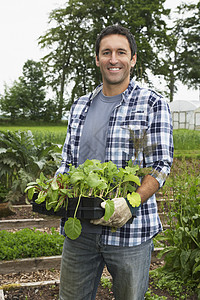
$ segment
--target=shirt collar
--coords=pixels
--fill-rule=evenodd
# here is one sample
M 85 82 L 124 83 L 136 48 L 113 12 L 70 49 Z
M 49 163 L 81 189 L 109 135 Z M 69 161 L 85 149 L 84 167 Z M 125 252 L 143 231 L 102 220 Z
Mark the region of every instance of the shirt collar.
M 133 91 L 134 90 L 135 90 L 138 85 L 136 83 L 132 78 L 127 89 L 122 93 L 122 97 L 125 102 L 128 102 L 129 100 L 129 96 L 132 95 Z
M 101 82 L 101 84 L 97 86 L 93 92 L 91 93 L 89 98 L 91 102 L 94 98 L 95 97 L 99 94 L 98 93 L 103 89 L 103 85 Z
M 122 94 L 122 101 L 123 99 L 126 103 L 128 101 L 128 97 L 137 86 L 136 82 L 132 79 L 131 80 L 128 87 Z M 101 84 L 97 86 L 95 90 L 91 93 L 90 97 L 90 101 L 92 101 L 103 88 L 103 83 L 101 83 Z

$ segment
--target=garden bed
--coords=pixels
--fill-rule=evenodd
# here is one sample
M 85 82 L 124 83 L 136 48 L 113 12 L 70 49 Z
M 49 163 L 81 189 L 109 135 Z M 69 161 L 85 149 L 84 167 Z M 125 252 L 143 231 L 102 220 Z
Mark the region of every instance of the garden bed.
M 37 296 L 36 300 L 37 299 L 58 299 L 58 293 L 59 283 L 54 284 L 56 280 L 59 280 L 59 270 L 50 268 L 47 270 L 39 270 L 34 272 L 26 273 L 28 272 L 19 273 L 15 273 L 0 275 L 0 282 L 6 284 L 10 284 L 30 282 L 41 282 L 42 280 L 49 281 L 54 281 L 49 285 L 45 287 L 49 290 L 53 290 L 54 294 L 54 298 L 50 298 L 51 296 L 43 298 L 39 296 L 41 292 L 42 296 L 42 289 L 40 292 L 40 287 L 34 287 L 34 292 Z M 159 212 L 165 212 L 173 204 L 170 200 L 173 195 L 173 188 L 175 175 L 183 173 L 187 175 L 187 176 L 191 173 L 196 170 L 196 173 L 199 174 L 199 161 L 196 161 L 195 164 L 190 160 L 186 161 L 178 161 L 178 164 L 175 163 L 173 167 L 174 170 L 172 176 L 168 181 L 165 187 L 157 193 Z M 164 299 L 175 300 L 179 299 L 196 300 L 198 299 L 197 295 L 191 295 L 192 291 L 188 295 L 186 290 L 182 289 L 183 283 L 169 287 L 171 291 L 170 293 L 164 288 L 159 285 L 161 281 L 170 282 L 165 278 L 156 279 L 150 276 L 150 289 L 146 298 L 147 299 Z M 16 214 L 6 218 L 12 220 L 20 218 L 21 219 L 31 219 L 42 218 L 46 219 L 46 217 L 39 214 L 33 213 L 30 206 L 20 207 L 21 206 L 16 206 L 12 208 Z M 34 299 L 33 296 L 29 296 L 27 289 L 27 287 L 22 287 L 25 289 L 21 289 L 18 295 L 13 292 L 13 298 L 5 298 L 8 299 L 14 299 L 14 296 L 19 297 L 15 299 L 24 299 L 26 295 L 28 299 Z M 151 264 L 151 268 L 158 268 L 158 262 Z M 102 294 L 99 299 L 114 299 L 112 298 L 106 298 L 106 295 Z M 158 201 L 166 197 L 168 199 L 168 203 Z M 186 181 L 180 181 L 180 187 L 184 187 L 183 183 Z M 171 296 L 172 291 L 176 292 L 177 296 Z M 177 283 L 177 277 L 172 283 Z M 52 286 L 57 285 L 54 290 Z M 23 298 L 19 295 L 23 293 Z M 177 165 L 181 166 L 180 170 Z M 18 291 L 15 288 L 15 293 Z M 7 297 L 6 291 L 4 291 L 4 292 Z M 113 297 L 113 296 L 109 294 L 107 295 Z M 188 168 L 185 168 L 187 164 Z M 110 276 L 107 273 L 106 276 Z M 177 162 L 177 159 L 174 160 Z M 102 288 L 101 286 L 98 288 Z M 105 289 L 103 292 L 105 293 Z M 47 295 L 47 291 L 45 295 Z
M 39 270 L 35 272 L 23 273 L 15 273 L 4 275 L 0 275 L 0 284 L 2 285 L 0 288 L 4 288 L 4 295 L 6 300 L 16 299 L 20 300 L 22 299 L 39 300 L 37 299 L 44 300 L 42 299 L 54 300 L 58 299 L 59 288 L 59 284 L 60 270 L 50 269 L 48 270 Z M 96 300 L 110 300 L 114 299 L 111 291 L 107 288 L 109 287 L 104 287 L 100 284 L 98 288 Z M 106 268 L 105 267 L 103 274 L 104 278 L 111 278 Z
M 46 216 L 32 211 L 32 205 L 15 205 L 11 207 L 13 214 L 9 215 L 10 216 L 0 218 L 0 230 L 11 230 L 13 231 L 25 228 L 32 228 L 43 229 L 47 231 L 49 230 L 47 229 L 53 227 L 57 230 L 59 230 L 60 222 L 60 218 Z
M 60 274 L 59 270 L 52 269 L 48 270 L 40 270 L 35 272 L 25 273 L 14 273 L 0 276 L 0 283 L 8 286 L 4 286 L 4 293 L 5 299 L 10 300 L 16 299 L 20 300 L 25 299 L 36 300 L 40 299 L 41 300 L 57 300 L 59 291 L 59 278 Z M 161 299 L 174 300 L 180 299 L 184 294 L 180 292 L 180 298 L 175 297 L 171 296 L 167 290 L 160 289 L 155 287 L 154 281 L 150 276 L 150 282 L 149 287 L 151 291 L 151 295 L 155 295 Z M 108 286 L 104 287 L 100 283 L 97 293 L 96 300 L 114 300 L 113 293 L 109 290 Z M 111 279 L 111 277 L 106 268 L 105 268 L 103 273 L 103 277 L 106 278 Z M 151 264 L 151 271 L 164 263 L 155 263 Z M 197 296 L 189 296 L 184 299 L 191 300 L 198 300 Z M 148 295 L 147 299 L 159 299 L 154 296 L 151 298 Z M 166 298 L 160 298 L 165 296 Z
M 41 263 L 42 262 L 38 263 L 39 258 L 33 258 L 32 261 L 37 261 L 32 270 L 32 272 L 27 272 L 27 269 L 22 271 L 23 267 L 22 265 L 17 269 L 14 265 L 14 260 L 12 263 L 13 272 L 11 269 L 12 273 L 8 273 L 4 272 L 4 274 L 0 275 L 0 285 L 4 285 L 4 295 L 7 300 L 16 298 L 17 299 L 29 299 L 33 300 L 38 298 L 48 300 L 54 299 L 54 300 L 58 299 L 59 285 L 59 278 L 60 274 L 59 269 L 53 264 L 51 264 L 44 269 L 36 269 L 36 267 L 41 268 Z M 14 206 L 13 209 L 16 213 L 16 214 L 6 218 L 13 222 L 19 218 L 26 221 L 26 218 L 29 217 L 32 221 L 36 218 L 42 216 L 33 212 L 32 211 L 31 206 L 25 206 Z M 114 299 L 108 288 L 105 288 L 99 285 L 98 292 L 96 300 L 110 300 Z M 109 279 L 112 279 L 106 268 L 104 270 L 103 276 Z M 156 268 L 161 262 L 155 262 L 156 257 L 154 261 L 151 265 L 151 269 Z M 25 263 L 28 267 L 31 271 L 31 264 L 24 259 Z M 41 285 L 43 281 L 47 282 L 51 281 L 51 284 Z M 25 286 L 30 283 L 33 284 L 34 282 L 37 286 Z M 26 285 L 24 286 L 16 286 L 18 285 Z M 49 217 L 47 219 L 51 220 Z M 20 267 L 21 271 L 19 273 Z M 20 263 L 20 260 L 17 261 Z M 0 268 L 2 269 L 2 265 Z M 12 287 L 12 289 L 8 288 Z
M 39 270 L 35 272 L 15 273 L 0 275 L 0 281 L 2 286 L 4 290 L 5 299 L 9 300 L 14 299 L 23 299 L 39 300 L 37 299 L 44 300 L 42 299 L 54 300 L 58 299 L 59 287 L 59 281 L 60 271 L 52 268 L 48 270 Z M 96 300 L 114 300 L 113 295 L 108 288 L 109 287 L 104 287 L 100 284 L 98 288 Z M 109 273 L 106 268 L 104 268 L 103 277 L 111 280 L 111 277 Z M 156 263 L 151 264 L 151 270 L 157 267 Z
M 13 214 L 10 215 L 5 217 L 0 218 L 1 220 L 5 220 L 22 219 L 37 219 L 41 218 L 41 215 L 42 214 L 37 213 L 32 211 L 32 205 L 28 205 L 24 204 L 25 205 L 15 205 L 11 206 L 11 211 L 12 209 Z M 44 214 L 42 217 L 48 219 L 48 216 L 44 216 Z
M 19 300 L 25 299 L 36 300 L 40 299 L 41 300 L 47 300 L 45 299 L 51 300 L 55 300 L 59 299 L 59 284 L 57 283 L 52 282 L 51 284 L 47 284 L 38 286 L 26 286 L 20 287 L 13 289 L 8 290 L 10 291 L 5 291 L 4 294 L 5 299 L 10 300 L 16 299 Z M 100 285 L 99 285 L 97 293 L 96 300 L 112 300 L 114 299 L 113 295 L 112 291 L 111 293 L 107 287 L 105 287 L 105 288 Z

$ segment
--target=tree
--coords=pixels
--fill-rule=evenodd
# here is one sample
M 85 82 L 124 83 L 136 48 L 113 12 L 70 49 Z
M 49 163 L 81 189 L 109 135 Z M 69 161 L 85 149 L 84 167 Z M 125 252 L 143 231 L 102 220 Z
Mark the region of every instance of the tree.
M 23 103 L 23 106 L 27 108 L 27 113 L 30 118 L 30 119 L 35 120 L 39 119 L 42 115 L 43 108 L 45 101 L 45 95 L 46 97 L 45 88 L 46 84 L 44 74 L 42 68 L 42 63 L 31 60 L 27 60 L 23 67 L 23 75 L 24 76 L 20 77 L 20 81 L 22 84 L 24 89 L 24 93 L 26 97 L 25 101 L 27 101 Z
M 58 108 L 55 100 L 53 99 L 48 99 L 45 103 L 44 107 L 44 111 L 42 117 L 43 120 L 47 122 L 55 121 L 59 119 L 58 116 Z
M 2 111 L 8 114 L 10 114 L 11 119 L 14 120 L 18 118 L 22 114 L 24 114 L 25 107 L 24 106 L 22 110 L 22 105 L 24 97 L 24 92 L 22 83 L 18 81 L 14 81 L 13 86 L 11 87 L 7 87 L 9 86 L 5 85 L 4 90 L 4 95 L 1 95 L 0 100 L 0 106 Z
M 19 77 L 18 81 L 14 81 L 13 85 L 9 88 L 6 84 L 4 91 L 4 95 L 1 95 L 0 101 L 1 109 L 4 112 L 10 114 L 11 118 L 14 119 L 23 117 L 24 118 L 28 117 L 33 120 L 40 119 L 43 115 L 46 94 L 45 90 L 46 84 L 44 74 L 41 63 L 31 60 L 27 60 L 23 67 L 23 76 Z
M 81 95 L 82 93 L 86 93 L 93 83 L 91 79 L 91 70 L 94 66 L 94 56 L 87 44 L 82 41 L 91 39 L 90 38 L 85 27 L 80 26 L 84 12 L 82 7 L 80 12 L 75 2 L 70 1 L 68 6 L 64 9 L 57 9 L 52 12 L 49 17 L 50 21 L 56 23 L 57 26 L 49 29 L 45 35 L 39 38 L 39 43 L 41 47 L 50 49 L 50 53 L 43 58 L 46 65 L 46 73 L 48 73 L 48 81 L 54 91 L 56 92 L 58 105 L 58 118 L 61 119 L 67 102 L 63 100 L 66 93 L 66 83 L 69 88 L 71 82 L 74 82 L 74 86 L 72 91 L 72 95 L 77 96 Z M 67 108 L 71 107 L 71 102 L 69 98 Z M 87 65 L 91 64 L 92 59 L 92 67 Z
M 48 47 L 52 51 L 42 59 L 45 61 L 46 67 L 47 79 L 54 92 L 56 92 L 57 97 L 58 111 L 58 118 L 61 119 L 63 114 L 64 100 L 64 87 L 69 74 L 70 62 L 73 49 L 75 46 L 75 39 L 73 39 L 75 26 L 71 12 L 69 8 L 66 8 L 66 10 L 59 9 L 52 11 L 49 17 L 50 21 L 53 21 L 57 23 L 57 27 L 50 29 L 44 36 L 40 37 L 39 42 L 42 48 Z M 64 25 L 68 23 L 68 26 Z
M 177 11 L 179 18 L 175 20 L 173 27 L 169 29 L 168 36 L 165 43 L 162 54 L 161 61 L 161 65 L 157 69 L 157 74 L 163 74 L 166 81 L 169 91 L 170 97 L 170 101 L 173 101 L 174 95 L 177 91 L 176 82 L 179 80 L 190 88 L 198 88 L 200 80 L 199 49 L 199 40 L 200 24 L 196 21 L 199 19 L 199 15 L 200 1 L 197 5 L 191 4 L 183 4 L 177 8 Z
M 190 88 L 191 87 L 198 88 L 200 81 L 200 66 L 199 59 L 200 39 L 199 41 L 200 24 L 198 21 L 200 17 L 200 0 L 197 4 L 184 4 L 178 8 L 178 13 L 181 14 L 182 18 L 177 20 L 176 27 L 177 31 L 181 32 L 182 37 L 180 47 L 179 46 L 180 51 L 180 55 L 178 61 L 180 70 L 179 75 L 179 79 Z
M 129 28 L 135 35 L 138 47 L 138 61 L 135 76 L 138 78 L 144 78 L 148 81 L 147 69 L 149 69 L 154 73 L 155 66 L 159 64 L 158 55 L 158 48 L 165 38 L 165 29 L 166 25 L 162 17 L 169 15 L 169 10 L 165 10 L 163 6 L 164 0 L 122 0 L 118 1 L 110 0 L 96 0 L 92 1 L 78 0 L 69 0 L 65 8 L 60 8 L 53 11 L 49 17 L 49 23 L 56 24 L 51 28 L 45 34 L 39 38 L 39 43 L 41 47 L 49 49 L 49 53 L 43 59 L 49 71 L 48 78 L 53 90 L 57 92 L 59 107 L 59 116 L 61 119 L 65 103 L 64 99 L 65 95 L 65 87 L 69 88 L 73 81 L 71 97 L 68 97 L 68 109 L 75 98 L 90 91 L 95 85 L 99 84 L 101 77 L 99 70 L 95 65 L 95 51 L 94 46 L 97 35 L 105 26 L 113 24 L 121 24 Z

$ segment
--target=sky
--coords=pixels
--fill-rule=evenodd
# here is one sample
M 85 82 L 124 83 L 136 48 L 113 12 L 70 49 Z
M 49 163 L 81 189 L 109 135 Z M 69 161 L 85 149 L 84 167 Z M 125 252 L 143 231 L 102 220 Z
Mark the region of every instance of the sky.
M 62 7 L 66 0 L 7 0 L 5 1 L 1 0 L 0 3 L 0 78 L 0 93 L 4 93 L 4 86 L 5 82 L 8 86 L 12 86 L 13 81 L 18 79 L 22 74 L 22 68 L 25 62 L 29 59 L 37 61 L 47 53 L 38 46 L 38 38 L 45 33 L 48 28 L 48 17 L 50 12 L 55 8 Z M 174 100 L 190 100 L 188 101 L 200 100 L 199 94 L 199 90 L 189 90 L 180 83 L 178 86 L 178 92 L 175 96 Z M 181 0 L 166 0 L 165 5 L 166 8 L 174 8 L 182 2 Z M 184 0 L 187 2 L 197 3 L 198 0 L 189 1 Z

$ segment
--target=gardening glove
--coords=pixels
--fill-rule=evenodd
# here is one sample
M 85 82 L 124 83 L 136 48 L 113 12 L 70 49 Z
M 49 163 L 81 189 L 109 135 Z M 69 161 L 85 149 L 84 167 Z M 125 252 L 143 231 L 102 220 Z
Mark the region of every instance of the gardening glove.
M 90 222 L 95 225 L 100 225 L 114 227 L 120 228 L 121 227 L 132 217 L 132 214 L 127 202 L 124 198 L 120 197 L 122 198 L 115 198 L 111 200 L 114 202 L 114 212 L 113 214 L 108 221 L 105 221 L 104 217 L 103 217 L 99 219 L 91 220 Z M 105 201 L 101 203 L 101 207 L 105 209 L 105 205 L 106 203 Z

